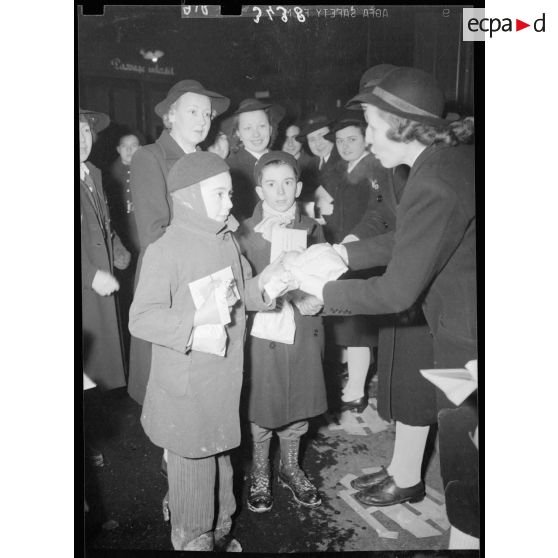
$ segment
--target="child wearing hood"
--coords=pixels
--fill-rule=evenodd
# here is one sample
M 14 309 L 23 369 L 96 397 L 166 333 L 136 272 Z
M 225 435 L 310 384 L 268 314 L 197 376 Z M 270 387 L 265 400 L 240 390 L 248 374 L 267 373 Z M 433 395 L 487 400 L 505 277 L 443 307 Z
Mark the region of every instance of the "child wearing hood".
M 173 218 L 164 235 L 146 249 L 130 315 L 129 327 L 132 335 L 153 343 L 151 370 L 141 417 L 143 429 L 154 444 L 168 450 L 169 507 L 172 531 L 171 537 L 174 550 L 214 550 L 241 551 L 240 545 L 230 534 L 233 514 L 236 508 L 232 487 L 232 469 L 228 452 L 240 444 L 239 403 L 243 372 L 243 351 L 247 309 L 259 310 L 272 308 L 274 303 L 263 291 L 270 278 L 279 279 L 282 267 L 278 260 L 253 279 L 248 263 L 241 255 L 232 233 L 239 225 L 231 214 L 231 181 L 228 164 L 214 153 L 196 152 L 183 156 L 168 173 L 168 187 L 173 203 Z M 229 268 L 235 281 L 229 285 L 225 308 L 230 312 L 230 322 L 222 326 L 227 338 L 223 355 L 196 349 L 196 334 L 201 328 L 224 323 L 214 291 L 219 290 L 219 282 L 212 283 L 210 293 L 201 305 L 195 303 L 190 284 L 224 269 Z M 217 469 L 219 473 L 218 516 L 215 524 L 215 492 Z

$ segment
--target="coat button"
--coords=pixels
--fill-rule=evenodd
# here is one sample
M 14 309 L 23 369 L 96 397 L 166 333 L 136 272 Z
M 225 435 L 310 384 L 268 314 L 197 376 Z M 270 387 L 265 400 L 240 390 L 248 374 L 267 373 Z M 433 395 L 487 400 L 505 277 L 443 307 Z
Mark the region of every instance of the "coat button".
M 314 329 L 314 333 L 313 331 L 314 336 L 318 336 L 319 335 L 319 331 L 316 329 Z
M 376 199 L 377 199 L 377 202 L 381 202 L 383 201 L 383 197 L 382 194 L 379 194 Z
M 274 349 L 276 345 L 275 342 L 271 341 L 273 342 L 270 342 L 269 347 L 272 349 Z

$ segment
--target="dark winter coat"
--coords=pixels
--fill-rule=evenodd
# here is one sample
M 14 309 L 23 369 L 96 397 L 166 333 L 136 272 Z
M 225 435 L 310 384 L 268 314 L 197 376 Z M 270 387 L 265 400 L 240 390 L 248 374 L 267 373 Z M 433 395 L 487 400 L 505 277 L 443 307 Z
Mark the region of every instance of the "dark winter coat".
M 130 184 L 134 206 L 138 237 L 141 250 L 137 265 L 136 284 L 138 279 L 144 252 L 149 245 L 161 237 L 170 223 L 172 212 L 172 201 L 167 190 L 166 180 L 168 173 L 174 164 L 184 155 L 184 151 L 171 136 L 169 132 L 165 129 L 155 143 L 140 147 L 133 156 L 131 166 L 131 180 Z M 151 344 L 132 336 L 130 351 L 130 370 L 128 384 L 129 395 L 139 404 L 143 404 L 151 363 Z
M 100 202 L 100 219 L 97 215 L 94 198 L 85 182 L 80 180 L 81 269 L 82 324 L 84 371 L 100 388 L 111 389 L 125 386 L 125 379 L 120 332 L 114 295 L 108 296 L 101 296 L 92 289 L 93 278 L 98 270 L 103 270 L 113 274 L 114 245 L 121 245 L 120 238 L 111 230 L 109 212 L 102 185 L 101 172 L 88 161 L 87 165 Z
M 256 277 L 252 280 L 250 267 L 240 254 L 237 243 L 231 232 L 237 225 L 235 220 L 228 226 L 178 206 L 174 210 L 175 216 L 164 236 L 149 246 L 146 250 L 134 299 L 130 312 L 130 330 L 132 334 L 153 344 L 151 370 L 141 417 L 143 428 L 153 443 L 184 457 L 193 458 L 207 457 L 236 447 L 240 444 L 239 403 L 242 380 L 246 321 L 245 308 L 257 310 L 269 308 L 264 302 L 258 289 Z M 191 350 L 189 338 L 192 332 L 195 309 L 188 283 L 231 265 L 241 297 L 232 311 L 232 321 L 226 328 L 228 339 L 225 357 Z
M 463 367 L 468 361 L 477 357 L 476 324 L 476 255 L 474 171 L 474 148 L 470 146 L 449 147 L 437 144 L 424 150 L 415 161 L 397 211 L 396 231 L 393 240 L 393 252 L 385 273 L 380 277 L 373 277 L 365 281 L 351 280 L 327 283 L 324 289 L 324 315 L 391 314 L 404 311 L 420 298 L 427 323 L 433 335 L 434 365 L 438 368 Z M 369 239 L 347 245 L 350 267 L 359 269 L 386 263 L 386 244 Z M 446 399 L 443 406 L 450 406 Z
M 241 146 L 238 151 L 230 153 L 226 161 L 230 167 L 230 171 L 233 188 L 233 207 L 232 211 L 236 218 L 241 222 L 252 215 L 253 211 L 259 200 L 255 188 L 256 184 L 253 174 L 257 159 L 243 147 Z
M 294 344 L 290 345 L 258 338 L 248 335 L 247 342 L 247 357 L 250 367 L 250 380 L 246 387 L 248 399 L 248 419 L 262 427 L 271 428 L 278 428 L 296 421 L 319 415 L 327 410 L 326 393 L 322 365 L 324 346 L 324 334 L 321 316 L 303 316 L 293 304 L 296 328 Z M 259 233 L 254 232 L 254 228 L 262 219 L 261 201 L 256 207 L 252 217 L 244 221 L 237 233 L 242 252 L 250 263 L 255 274 L 260 272 L 269 264 L 271 244 Z M 307 231 L 307 246 L 325 241 L 320 225 L 315 221 L 297 211 L 295 221 L 288 227 Z M 248 325 L 250 331 L 253 320 L 252 315 Z
M 116 230 L 124 245 L 129 251 L 135 254 L 139 254 L 140 247 L 135 218 L 135 213 L 133 201 L 131 193 L 131 166 L 123 163 L 119 156 L 111 166 L 108 178 L 105 182 L 105 186 L 113 228 Z
M 372 154 L 366 154 L 349 173 L 347 161 L 342 160 L 337 163 L 335 174 L 331 174 L 326 186 L 329 193 L 333 198 L 333 213 L 325 217 L 326 223 L 324 230 L 327 240 L 331 243 L 340 243 L 366 216 L 366 221 L 360 227 L 361 238 L 383 234 L 387 231 L 395 211 L 395 204 L 392 185 L 390 181 L 390 172 L 382 166 Z M 349 317 L 327 317 L 326 324 L 331 332 L 331 336 L 336 345 L 355 347 L 375 347 L 378 342 L 376 320 L 367 316 L 351 316 Z M 358 272 L 350 271 L 343 275 L 341 279 L 354 278 L 367 278 L 380 272 L 381 268 Z

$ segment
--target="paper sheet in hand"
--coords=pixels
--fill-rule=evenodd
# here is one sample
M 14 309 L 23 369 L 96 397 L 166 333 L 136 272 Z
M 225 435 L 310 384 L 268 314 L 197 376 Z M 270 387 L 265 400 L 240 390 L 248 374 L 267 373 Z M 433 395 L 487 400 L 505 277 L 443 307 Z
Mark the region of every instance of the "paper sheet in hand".
M 476 390 L 478 385 L 477 378 L 477 361 L 471 361 L 462 369 L 440 369 L 420 370 L 421 374 L 428 380 L 441 389 L 451 402 L 458 406 L 472 393 Z
M 273 227 L 272 233 L 270 263 L 274 261 L 283 251 L 287 252 L 292 251 L 304 251 L 307 247 L 307 231 L 305 230 L 290 229 L 282 227 Z
M 333 212 L 333 205 L 334 199 L 324 187 L 320 185 L 315 191 L 314 195 L 315 197 L 315 202 L 316 206 L 319 210 L 320 215 L 330 216 Z
M 226 284 L 231 284 L 236 298 L 240 300 L 240 295 L 238 291 L 231 267 L 229 266 L 199 279 L 188 284 L 195 307 L 198 309 L 202 306 L 212 289 L 211 285 L 215 281 L 220 281 Z M 230 315 L 226 298 L 223 298 L 224 290 L 223 293 L 218 293 L 217 300 L 219 313 L 222 325 L 230 324 Z

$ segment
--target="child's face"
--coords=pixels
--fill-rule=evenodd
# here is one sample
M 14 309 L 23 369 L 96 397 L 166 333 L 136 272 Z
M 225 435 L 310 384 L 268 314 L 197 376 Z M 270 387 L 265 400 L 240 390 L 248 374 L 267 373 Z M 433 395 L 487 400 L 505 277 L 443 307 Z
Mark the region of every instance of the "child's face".
M 319 157 L 324 157 L 328 156 L 331 151 L 333 147 L 333 143 L 323 137 L 329 132 L 329 127 L 326 126 L 314 131 L 307 135 L 307 140 L 309 148 L 313 154 Z
M 170 111 L 168 117 L 172 127 L 172 132 L 180 137 L 182 141 L 188 143 L 194 147 L 203 141 L 207 136 L 210 128 L 212 111 L 209 97 L 191 92 L 187 92 L 180 97 L 178 101 L 177 106 Z
M 271 128 L 267 115 L 262 109 L 255 111 L 240 113 L 239 118 L 238 131 L 238 135 L 245 147 L 249 150 L 257 153 L 264 152 L 270 142 Z
M 230 174 L 225 172 L 204 180 L 200 184 L 200 189 L 207 215 L 211 219 L 224 223 L 227 219 L 233 206 L 231 199 L 232 191 L 232 183 Z
M 92 135 L 89 123 L 79 121 L 80 143 L 80 162 L 86 162 L 90 154 L 92 147 Z
M 285 141 L 283 145 L 282 150 L 296 157 L 301 152 L 302 145 L 296 138 L 300 133 L 300 129 L 298 126 L 292 125 L 287 128 L 285 135 Z
M 349 162 L 354 161 L 361 157 L 365 151 L 365 139 L 361 129 L 357 126 L 349 126 L 336 132 L 336 143 L 337 149 L 340 155 L 344 160 Z
M 261 200 L 265 201 L 268 205 L 276 211 L 283 212 L 287 211 L 292 207 L 302 188 L 302 182 L 297 183 L 294 169 L 289 164 L 272 164 L 263 168 L 262 173 L 261 185 L 256 186 L 256 191 Z
M 139 147 L 139 141 L 137 137 L 133 135 L 129 135 L 121 138 L 120 142 L 117 148 L 117 152 L 118 152 L 122 161 L 126 165 L 130 165 L 132 157 Z

